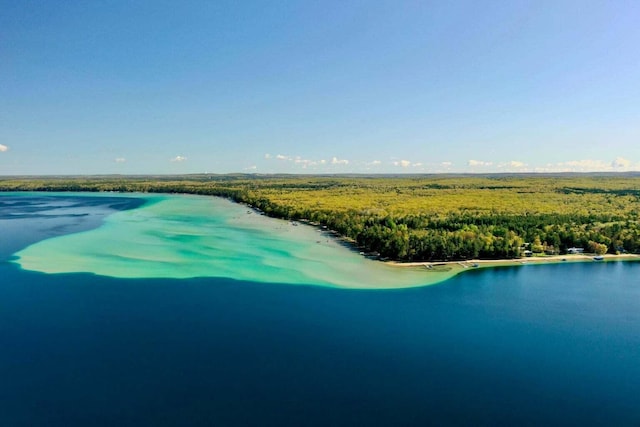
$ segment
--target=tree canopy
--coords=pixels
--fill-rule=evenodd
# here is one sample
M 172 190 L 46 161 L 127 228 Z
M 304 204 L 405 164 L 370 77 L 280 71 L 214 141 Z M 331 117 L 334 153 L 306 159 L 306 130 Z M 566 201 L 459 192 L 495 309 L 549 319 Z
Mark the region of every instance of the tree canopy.
M 0 178 L 0 191 L 103 191 L 185 193 L 226 197 L 251 206 L 271 216 L 291 220 L 303 220 L 328 227 L 367 252 L 379 253 L 381 257 L 399 260 L 462 260 L 476 258 L 511 258 L 521 256 L 524 249 L 536 253 L 566 253 L 569 247 L 581 247 L 592 253 L 640 252 L 640 174 L 572 175 L 550 175 L 372 176 L 240 175 L 141 176 Z

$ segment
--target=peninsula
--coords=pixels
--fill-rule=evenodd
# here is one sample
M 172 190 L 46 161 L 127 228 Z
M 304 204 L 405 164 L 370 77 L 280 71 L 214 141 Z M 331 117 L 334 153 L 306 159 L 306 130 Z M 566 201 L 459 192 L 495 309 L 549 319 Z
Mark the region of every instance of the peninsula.
M 353 249 L 368 257 L 388 261 L 424 265 L 443 262 L 462 263 L 472 260 L 490 261 L 505 260 L 528 262 L 592 259 L 592 255 L 580 258 L 574 252 L 631 258 L 640 251 L 640 173 L 610 173 L 606 174 L 505 174 L 483 175 L 321 175 L 259 175 L 255 174 L 154 176 L 0 177 L 0 191 L 60 191 L 178 193 L 219 196 L 243 203 L 268 216 L 307 223 L 320 227 L 349 243 Z

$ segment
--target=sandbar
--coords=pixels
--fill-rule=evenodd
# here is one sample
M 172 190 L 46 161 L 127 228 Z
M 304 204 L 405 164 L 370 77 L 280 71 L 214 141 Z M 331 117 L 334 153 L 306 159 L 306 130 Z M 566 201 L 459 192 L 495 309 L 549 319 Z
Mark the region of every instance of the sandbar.
M 452 276 L 449 272 L 426 274 L 423 268 L 409 268 L 400 270 L 376 261 L 365 258 L 344 246 L 330 235 L 315 227 L 267 217 L 245 206 L 217 197 L 182 195 L 131 194 L 130 197 L 142 197 L 150 202 L 139 208 L 115 213 L 107 216 L 100 227 L 87 231 L 55 237 L 35 243 L 16 253 L 15 262 L 24 269 L 52 274 L 61 273 L 87 273 L 122 278 L 167 278 L 180 279 L 200 277 L 217 277 L 256 282 L 329 286 L 356 289 L 387 289 L 423 286 L 443 281 Z
M 121 197 L 141 197 L 148 201 L 143 207 L 117 212 L 106 217 L 103 224 L 95 229 L 52 238 L 35 243 L 16 253 L 14 261 L 24 269 L 52 274 L 63 273 L 87 273 L 122 278 L 163 278 L 182 279 L 200 277 L 216 277 L 255 282 L 326 286 L 355 289 L 390 289 L 426 286 L 442 282 L 460 273 L 478 268 L 571 262 L 594 262 L 591 255 L 573 255 L 532 257 L 504 260 L 480 260 L 437 262 L 382 262 L 364 257 L 355 250 L 350 249 L 332 233 L 315 226 L 266 217 L 246 206 L 222 198 L 206 196 L 122 193 Z M 640 260 L 640 255 L 605 255 L 602 262 L 625 260 Z M 79 196 L 96 194 L 70 193 Z

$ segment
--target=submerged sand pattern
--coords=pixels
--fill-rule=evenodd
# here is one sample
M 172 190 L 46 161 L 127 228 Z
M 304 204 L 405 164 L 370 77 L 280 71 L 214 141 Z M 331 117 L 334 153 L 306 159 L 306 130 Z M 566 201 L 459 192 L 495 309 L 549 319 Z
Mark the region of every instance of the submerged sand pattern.
M 220 198 L 182 195 L 136 195 L 145 198 L 150 202 L 140 208 L 114 213 L 106 218 L 103 225 L 93 230 L 58 237 L 38 242 L 17 253 L 16 262 L 24 269 L 52 273 L 84 272 L 122 278 L 173 278 L 218 277 L 273 283 L 307 284 L 356 288 L 396 288 L 428 285 L 442 281 L 454 274 L 450 272 L 428 272 L 423 268 L 395 268 L 367 259 L 343 246 L 317 228 L 262 216 L 244 206 Z

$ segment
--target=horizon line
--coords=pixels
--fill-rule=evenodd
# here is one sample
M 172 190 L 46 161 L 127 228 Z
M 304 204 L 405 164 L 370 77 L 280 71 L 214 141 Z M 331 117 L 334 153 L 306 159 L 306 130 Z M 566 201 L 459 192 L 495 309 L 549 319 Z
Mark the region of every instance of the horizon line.
M 176 174 L 172 173 L 152 173 L 130 174 L 103 173 L 89 174 L 15 174 L 4 175 L 0 174 L 0 179 L 23 178 L 78 178 L 83 177 L 92 178 L 115 177 L 178 177 L 201 176 L 236 176 L 259 177 L 281 176 L 328 177 L 346 177 L 350 176 L 371 177 L 412 177 L 445 176 L 457 177 L 462 176 L 538 176 L 579 175 L 608 176 L 640 175 L 640 171 L 562 171 L 558 172 L 435 172 L 413 173 L 370 173 L 356 172 L 326 173 L 302 173 L 280 172 L 267 173 L 247 172 L 233 172 L 221 173 L 201 172 Z

